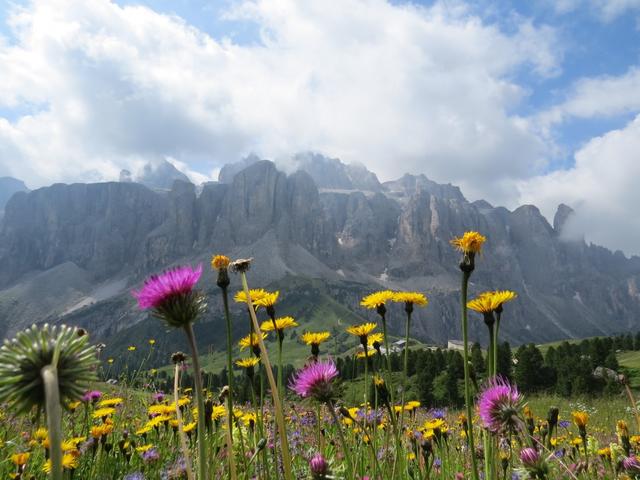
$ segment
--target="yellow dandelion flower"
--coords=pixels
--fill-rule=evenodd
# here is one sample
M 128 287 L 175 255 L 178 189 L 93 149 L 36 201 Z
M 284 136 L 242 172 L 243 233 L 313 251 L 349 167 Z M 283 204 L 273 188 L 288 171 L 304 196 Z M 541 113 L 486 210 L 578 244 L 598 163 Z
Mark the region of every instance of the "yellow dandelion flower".
M 148 426 L 145 426 L 141 428 L 137 430 L 136 430 L 135 434 L 140 436 L 144 435 L 148 433 L 152 430 L 152 427 Z
M 574 446 L 579 446 L 583 443 L 582 438 L 578 437 L 576 437 L 571 440 L 571 444 Z
M 362 298 L 360 305 L 365 308 L 374 310 L 386 304 L 386 302 L 393 300 L 395 293 L 389 290 L 385 290 L 372 293 Z
M 79 401 L 73 401 L 75 402 L 71 402 L 67 403 L 67 408 L 71 411 L 73 412 L 74 411 L 81 405 L 81 402 Z
M 252 304 L 264 297 L 268 292 L 263 289 L 250 289 L 249 293 Z M 234 297 L 234 301 L 238 303 L 247 303 L 247 298 L 244 291 L 238 291 Z
M 16 453 L 11 455 L 11 461 L 17 466 L 22 466 L 26 464 L 30 456 L 30 452 L 23 452 L 21 453 Z
M 103 436 L 105 436 L 111 433 L 113 429 L 113 425 L 106 423 L 101 425 L 95 426 L 92 427 L 90 432 L 92 437 L 97 439 Z
M 216 270 L 227 269 L 230 263 L 230 258 L 224 255 L 216 255 L 212 257 L 211 264 L 212 268 Z
M 630 442 L 636 445 L 640 445 L 640 435 L 634 435 L 630 437 Z
M 160 415 L 169 415 L 175 413 L 175 403 L 172 405 L 167 405 L 163 404 L 157 405 L 152 405 L 147 408 L 148 414 L 155 416 Z
M 124 400 L 122 399 L 124 398 L 116 397 L 114 398 L 106 399 L 99 402 L 98 405 L 100 407 L 113 407 L 122 404 Z
M 216 421 L 226 416 L 226 408 L 222 405 L 217 405 L 213 407 L 212 415 L 211 416 L 212 420 Z
M 108 358 L 107 362 L 108 364 L 112 364 L 114 363 L 114 359 L 112 358 Z
M 41 443 L 48 439 L 48 430 L 45 428 L 40 427 L 36 430 L 33 435 L 34 440 L 35 440 L 39 443 Z
M 152 444 L 147 444 L 137 447 L 136 446 L 136 451 L 140 453 L 143 453 L 148 451 L 152 449 L 155 446 Z
M 384 339 L 384 335 L 381 333 L 373 333 L 369 335 L 367 339 L 369 347 L 370 346 L 375 346 L 375 344 L 381 345 L 383 343 Z
M 265 332 L 273 331 L 274 329 L 280 332 L 286 329 L 291 328 L 297 327 L 298 323 L 290 316 L 275 318 L 275 328 L 273 320 L 268 320 L 261 323 L 260 329 Z
M 254 367 L 260 362 L 260 358 L 253 356 L 251 357 L 243 358 L 235 361 L 236 365 L 242 368 L 249 368 Z
M 63 455 L 62 462 L 63 469 L 68 470 L 73 470 L 77 468 L 79 463 L 77 458 L 80 453 L 67 453 Z M 50 459 L 44 463 L 42 470 L 46 473 L 50 473 L 52 468 L 52 463 Z
M 279 290 L 274 292 L 266 292 L 265 295 L 255 301 L 254 304 L 257 307 L 271 307 L 275 305 L 278 299 L 279 295 Z
M 578 428 L 585 428 L 588 422 L 589 418 L 589 414 L 583 411 L 573 411 L 572 414 L 573 421 Z
M 472 300 L 468 301 L 467 306 L 470 309 L 480 313 L 487 314 L 491 313 L 494 310 L 492 301 L 491 296 L 486 294 L 491 292 L 486 292 L 481 294 L 476 298 Z
M 197 423 L 195 422 L 191 422 L 185 425 L 184 425 L 183 429 L 184 433 L 188 433 L 196 429 Z
M 359 359 L 363 359 L 366 357 L 370 357 L 375 356 L 377 352 L 374 348 L 370 348 L 368 347 L 366 352 L 363 350 L 357 352 L 356 357 Z
M 611 458 L 611 450 L 609 447 L 605 447 L 597 450 L 597 454 L 602 457 L 609 459 Z
M 346 329 L 347 333 L 357 336 L 362 338 L 365 337 L 374 330 L 378 325 L 374 323 L 365 323 L 360 325 L 351 326 Z
M 246 348 L 259 346 L 259 338 L 256 333 L 252 333 L 244 337 L 239 341 L 240 350 L 242 351 Z M 263 340 L 267 338 L 267 333 L 261 333 Z
M 428 301 L 427 297 L 423 294 L 418 292 L 397 292 L 393 294 L 392 300 L 397 303 L 401 303 L 410 304 L 423 307 L 427 305 Z
M 494 310 L 497 310 L 501 308 L 503 304 L 508 302 L 516 298 L 518 296 L 515 292 L 508 290 L 496 290 L 498 291 L 489 292 L 490 294 Z
M 415 401 L 411 401 L 407 402 L 407 406 L 413 408 L 413 409 L 417 408 L 421 406 L 421 402 L 417 401 L 413 400 Z
M 128 351 L 134 351 L 136 350 L 136 346 L 129 346 L 128 349 Z
M 440 429 L 440 430 L 446 426 L 446 424 L 444 420 L 440 419 L 433 419 L 429 421 L 427 421 L 423 424 L 422 429 L 427 430 L 433 430 Z
M 329 339 L 331 333 L 327 332 L 316 332 L 318 333 L 310 332 L 306 332 L 301 336 L 301 340 L 307 345 L 319 345 Z
M 102 418 L 107 417 L 112 415 L 116 412 L 115 408 L 109 407 L 104 407 L 106 408 L 101 408 L 94 411 L 92 415 L 93 418 Z
M 449 242 L 460 251 L 464 253 L 479 253 L 483 245 L 487 238 L 477 232 L 473 231 L 469 231 L 464 233 L 462 237 L 456 237 Z
M 156 340 L 154 339 L 150 339 L 149 338 L 148 343 L 153 346 L 154 344 L 155 346 Z
M 257 419 L 256 414 L 252 412 L 248 412 L 243 415 L 241 419 L 245 426 L 251 427 L 256 424 Z
M 384 386 L 385 383 L 383 378 L 382 377 L 378 375 L 374 375 L 373 377 L 373 381 L 376 386 L 380 387 Z

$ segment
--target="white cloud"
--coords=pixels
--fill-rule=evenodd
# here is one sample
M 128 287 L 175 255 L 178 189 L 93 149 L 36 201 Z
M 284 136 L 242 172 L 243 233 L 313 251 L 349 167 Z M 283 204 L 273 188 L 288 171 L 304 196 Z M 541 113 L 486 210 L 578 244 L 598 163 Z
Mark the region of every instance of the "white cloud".
M 614 130 L 591 140 L 575 154 L 575 166 L 565 171 L 558 171 L 523 182 L 519 185 L 522 203 L 536 203 L 549 218 L 553 218 L 556 206 L 561 202 L 569 204 L 577 211 L 572 229 L 586 234 L 586 239 L 595 243 L 622 250 L 627 253 L 640 254 L 640 215 L 638 208 L 640 197 L 638 182 L 640 175 L 640 114 L 635 119 L 619 130 Z
M 578 81 L 573 85 L 564 101 L 539 115 L 538 119 L 546 128 L 570 118 L 599 118 L 631 113 L 640 111 L 640 68 L 632 67 L 625 74 L 618 76 L 603 76 L 586 78 Z
M 562 14 L 570 13 L 582 9 L 588 9 L 591 13 L 604 22 L 610 22 L 627 13 L 637 13 L 640 9 L 640 0 L 547 0 L 557 13 Z
M 286 157 L 297 151 L 313 149 L 350 161 L 361 161 L 384 178 L 397 177 L 399 163 L 405 171 L 424 172 L 437 180 L 457 182 L 473 197 L 482 196 L 499 203 L 517 195 L 512 179 L 524 179 L 544 167 L 545 146 L 527 120 L 509 114 L 527 93 L 512 79 L 525 69 L 543 77 L 558 74 L 561 52 L 553 29 L 533 26 L 527 19 L 516 20 L 510 34 L 468 12 L 462 4 L 447 1 L 429 8 L 393 5 L 381 0 L 343 0 L 330 9 L 323 0 L 299 2 L 292 0 L 241 2 L 228 15 L 255 23 L 262 33 L 261 43 L 242 45 L 227 39 L 213 39 L 176 18 L 141 7 L 121 7 L 106 0 L 37 0 L 10 18 L 17 40 L 0 42 L 0 106 L 32 106 L 36 112 L 12 122 L 0 119 L 0 171 L 25 179 L 32 185 L 91 178 L 117 178 L 119 170 L 137 159 L 162 155 L 200 171 L 211 171 L 252 151 L 268 157 Z

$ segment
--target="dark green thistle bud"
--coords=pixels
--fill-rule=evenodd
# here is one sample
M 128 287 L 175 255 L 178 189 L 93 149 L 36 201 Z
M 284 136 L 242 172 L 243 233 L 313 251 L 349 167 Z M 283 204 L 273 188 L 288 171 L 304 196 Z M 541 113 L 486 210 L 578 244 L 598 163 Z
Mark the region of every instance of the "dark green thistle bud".
M 43 368 L 52 366 L 56 368 L 60 400 L 64 404 L 80 399 L 92 381 L 96 381 L 97 353 L 95 347 L 89 344 L 89 339 L 85 332 L 79 336 L 79 329 L 63 325 L 54 327 L 46 324 L 41 327 L 34 326 L 17 334 L 13 341 L 6 340 L 0 351 L 0 403 L 7 403 L 9 407 L 17 412 L 26 413 L 34 407 L 42 408 L 45 403 L 45 389 L 42 374 Z

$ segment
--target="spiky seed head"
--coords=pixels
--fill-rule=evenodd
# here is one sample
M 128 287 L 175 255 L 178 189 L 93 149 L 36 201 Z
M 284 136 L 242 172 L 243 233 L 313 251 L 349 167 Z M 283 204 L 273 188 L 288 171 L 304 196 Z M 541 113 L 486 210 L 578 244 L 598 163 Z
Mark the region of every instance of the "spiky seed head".
M 79 335 L 79 329 L 65 325 L 53 326 L 45 324 L 41 326 L 33 326 L 17 334 L 14 339 L 5 341 L 0 350 L 0 403 L 7 403 L 12 410 L 21 413 L 27 412 L 34 407 L 43 408 L 45 403 L 45 392 L 41 372 L 44 367 L 55 364 L 57 370 L 60 398 L 62 405 L 81 399 L 91 382 L 97 379 L 95 370 L 98 364 L 96 348 L 89 343 L 89 335 Z

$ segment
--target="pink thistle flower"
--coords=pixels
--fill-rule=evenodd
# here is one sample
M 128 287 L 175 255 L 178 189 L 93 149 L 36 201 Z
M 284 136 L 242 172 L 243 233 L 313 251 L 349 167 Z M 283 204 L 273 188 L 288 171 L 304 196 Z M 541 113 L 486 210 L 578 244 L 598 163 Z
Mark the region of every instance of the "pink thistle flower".
M 326 460 L 322 454 L 318 453 L 314 456 L 313 456 L 309 462 L 309 464 L 313 479 L 316 480 L 324 479 L 329 473 L 329 466 Z
M 511 385 L 507 380 L 501 377 L 495 377 L 490 379 L 481 394 L 478 403 L 479 415 L 485 427 L 490 431 L 494 433 L 516 429 L 521 421 L 518 416 L 522 406 L 522 402 L 523 398 L 515 385 Z
M 525 447 L 520 452 L 520 459 L 523 464 L 526 468 L 532 468 L 536 466 L 540 460 L 540 455 L 538 451 L 530 447 Z
M 159 275 L 153 275 L 146 280 L 142 289 L 132 291 L 132 295 L 136 298 L 141 309 L 153 309 L 153 314 L 167 322 L 172 327 L 185 327 L 195 321 L 198 316 L 203 312 L 206 307 L 203 296 L 192 290 L 202 274 L 202 265 L 198 265 L 195 269 L 190 266 L 177 267 L 166 271 Z
M 330 360 L 329 361 L 312 363 L 306 366 L 295 374 L 289 386 L 294 391 L 303 398 L 312 397 L 321 402 L 328 402 L 332 400 L 333 396 L 333 380 L 337 377 L 339 373 L 334 362 Z
M 177 296 L 189 294 L 202 275 L 202 265 L 199 265 L 194 269 L 190 266 L 177 267 L 166 271 L 158 275 L 152 275 L 145 281 L 142 289 L 137 291 L 132 291 L 132 295 L 136 298 L 141 309 L 157 308 L 171 298 Z
M 640 461 L 634 454 L 629 457 L 624 458 L 622 465 L 625 471 L 632 473 L 640 473 Z

